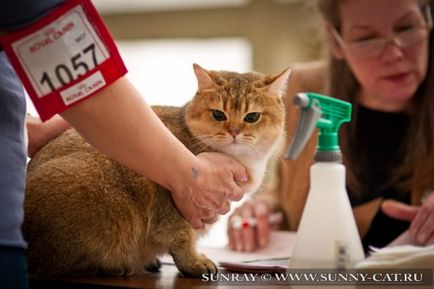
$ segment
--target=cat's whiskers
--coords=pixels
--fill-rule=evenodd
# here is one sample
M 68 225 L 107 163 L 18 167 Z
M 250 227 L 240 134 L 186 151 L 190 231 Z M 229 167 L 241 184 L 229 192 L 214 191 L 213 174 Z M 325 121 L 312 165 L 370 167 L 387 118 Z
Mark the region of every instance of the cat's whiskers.
M 193 147 L 195 150 L 200 152 L 204 151 L 208 148 L 210 147 L 207 144 L 203 143 L 197 143 L 199 144 L 195 144 Z
M 197 149 L 202 150 L 208 147 L 212 148 L 218 151 L 225 151 L 221 148 L 225 145 L 225 139 L 228 138 L 222 135 L 210 134 L 206 134 L 208 135 L 199 135 L 194 138 L 198 140 L 201 142 L 195 144 Z
M 193 150 L 199 151 L 203 151 L 210 147 L 207 140 L 208 139 L 213 135 L 211 134 L 207 134 L 209 135 L 199 135 L 190 137 L 193 139 L 191 140 L 193 140 L 191 145 Z
M 214 135 L 211 133 L 209 134 L 202 134 L 195 136 L 194 135 L 192 136 L 191 137 L 192 140 L 197 140 L 201 141 L 206 138 L 212 137 Z
M 211 133 L 209 134 L 204 134 L 198 135 L 192 138 L 197 141 L 197 140 L 203 143 L 209 143 L 209 141 L 210 139 L 213 143 L 213 139 L 215 139 L 215 135 Z
M 202 142 L 198 142 L 193 145 L 194 149 L 196 149 L 198 151 L 202 151 L 209 150 L 210 146 L 212 148 L 213 146 L 208 143 L 210 142 L 204 141 L 200 141 Z
M 264 152 L 262 151 L 260 149 L 259 150 L 257 146 L 249 143 L 250 144 L 247 144 L 248 147 L 258 155 L 262 154 Z
M 262 154 L 267 152 L 265 150 L 265 149 L 269 149 L 271 146 L 271 145 L 270 141 L 263 138 L 256 138 L 256 140 L 255 144 L 252 144 L 253 148 L 257 150 L 257 152 Z

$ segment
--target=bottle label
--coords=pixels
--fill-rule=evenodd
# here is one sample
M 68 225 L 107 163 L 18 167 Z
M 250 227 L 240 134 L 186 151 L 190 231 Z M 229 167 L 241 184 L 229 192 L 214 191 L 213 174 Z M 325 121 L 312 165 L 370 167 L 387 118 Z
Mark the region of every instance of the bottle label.
M 340 241 L 336 241 L 335 254 L 336 261 L 335 261 L 337 270 L 338 269 L 344 269 L 348 268 L 349 262 L 348 246 L 347 246 L 346 242 Z

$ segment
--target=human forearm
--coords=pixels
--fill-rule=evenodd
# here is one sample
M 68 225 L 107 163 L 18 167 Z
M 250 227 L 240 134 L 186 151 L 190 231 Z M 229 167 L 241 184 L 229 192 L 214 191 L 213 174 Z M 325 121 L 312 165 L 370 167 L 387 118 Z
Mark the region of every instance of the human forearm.
M 144 176 L 171 190 L 190 178 L 192 168 L 198 165 L 196 158 L 168 131 L 135 89 L 126 78 L 122 78 L 101 92 L 80 104 L 64 112 L 62 116 L 70 122 L 88 142 L 112 158 Z

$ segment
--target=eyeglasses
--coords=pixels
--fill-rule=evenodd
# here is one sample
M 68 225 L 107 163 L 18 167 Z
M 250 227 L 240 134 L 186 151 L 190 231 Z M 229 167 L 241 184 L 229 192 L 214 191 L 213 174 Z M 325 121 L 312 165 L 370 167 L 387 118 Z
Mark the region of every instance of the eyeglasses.
M 388 44 L 392 42 L 400 48 L 406 48 L 417 44 L 428 38 L 428 35 L 431 30 L 433 25 L 431 15 L 431 11 L 428 4 L 425 8 L 425 23 L 416 24 L 405 28 L 395 33 L 391 36 L 387 38 L 374 38 L 361 40 L 350 42 L 345 42 L 334 26 L 332 29 L 332 34 L 342 48 L 352 53 L 354 57 L 361 58 L 371 58 L 380 56 Z

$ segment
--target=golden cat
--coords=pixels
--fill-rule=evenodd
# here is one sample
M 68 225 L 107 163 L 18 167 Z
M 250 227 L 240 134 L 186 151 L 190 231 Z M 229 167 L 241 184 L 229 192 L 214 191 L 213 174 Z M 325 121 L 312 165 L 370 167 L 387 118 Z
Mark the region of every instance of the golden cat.
M 26 191 L 24 233 L 29 245 L 28 251 L 29 273 L 36 275 L 49 275 L 84 272 L 89 273 L 126 274 L 140 273 L 146 270 L 158 270 L 160 266 L 157 256 L 167 252 L 172 255 L 178 269 L 184 274 L 196 276 L 217 270 L 213 263 L 195 250 L 196 232 L 180 215 L 173 202 L 169 191 L 120 165 L 99 152 L 84 141 L 75 130 L 70 129 L 44 147 L 29 163 Z M 268 163 L 284 133 L 284 109 L 280 96 L 285 87 L 289 71 L 275 76 L 266 76 L 255 72 L 241 74 L 223 71 L 208 71 L 194 64 L 199 89 L 193 99 L 183 107 L 153 107 L 155 111 L 169 129 L 195 154 L 208 151 L 218 151 L 231 155 L 247 167 L 249 180 L 243 190 L 250 192 L 255 191 L 261 183 Z

